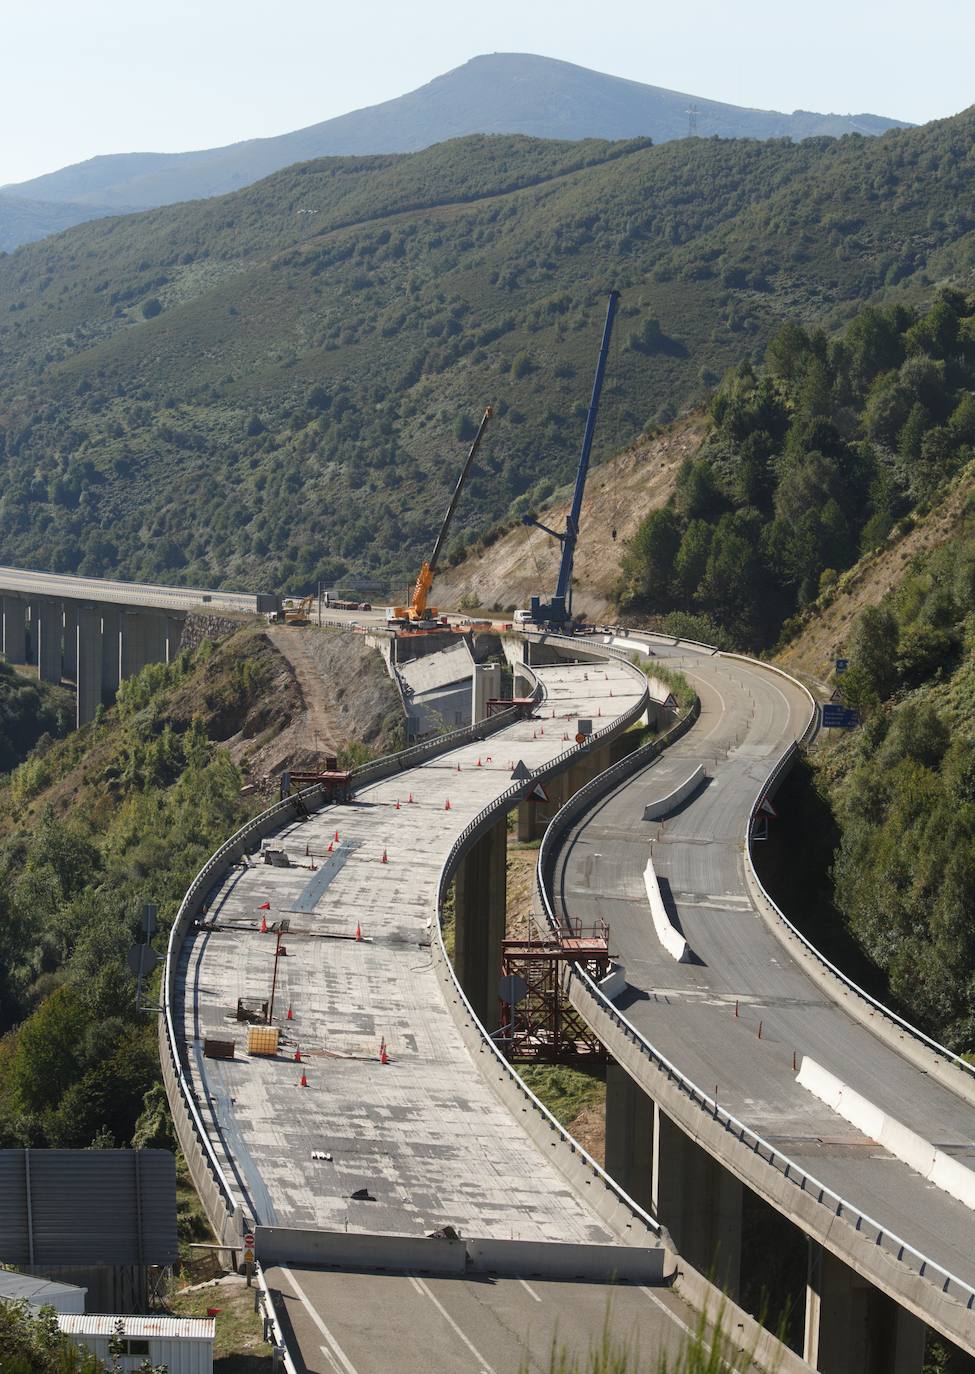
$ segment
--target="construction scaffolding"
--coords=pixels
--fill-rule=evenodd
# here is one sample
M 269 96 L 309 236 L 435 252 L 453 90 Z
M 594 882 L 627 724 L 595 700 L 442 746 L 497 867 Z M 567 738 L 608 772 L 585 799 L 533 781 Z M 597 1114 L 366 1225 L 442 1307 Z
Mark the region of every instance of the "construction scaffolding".
M 576 1063 L 582 1060 L 591 1063 L 605 1062 L 606 1052 L 595 1033 L 573 1007 L 563 989 L 563 971 L 567 965 L 577 965 L 598 982 L 610 972 L 609 925 L 600 917 L 593 928 L 584 930 L 576 919 L 559 938 L 519 940 L 505 939 L 502 945 L 502 969 L 498 1042 L 509 1060 L 524 1062 Z

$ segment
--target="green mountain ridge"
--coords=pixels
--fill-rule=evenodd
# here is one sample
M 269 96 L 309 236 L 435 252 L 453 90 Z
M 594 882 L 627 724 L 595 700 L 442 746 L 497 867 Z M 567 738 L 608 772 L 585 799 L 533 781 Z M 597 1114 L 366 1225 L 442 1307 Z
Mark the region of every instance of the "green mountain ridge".
M 795 138 L 879 133 L 900 123 L 874 114 L 838 115 L 799 111 L 790 114 L 734 106 L 596 72 L 570 63 L 531 54 L 497 53 L 479 56 L 405 95 L 283 135 L 240 142 L 225 147 L 178 153 L 128 153 L 100 156 L 3 189 L 0 199 L 0 248 L 61 229 L 66 222 L 53 212 L 46 230 L 40 217 L 21 239 L 8 202 L 20 197 L 64 204 L 76 218 L 71 223 L 106 213 L 148 208 L 232 192 L 296 162 L 327 156 L 352 156 L 415 151 L 449 139 L 474 134 L 506 133 L 558 140 L 651 138 L 657 143 L 686 137 L 689 125 L 688 101 L 693 101 L 698 132 L 706 137 Z
M 277 589 L 365 575 L 403 581 L 431 539 L 464 447 L 465 422 L 494 402 L 497 418 L 463 502 L 461 538 L 538 503 L 573 470 L 606 293 L 614 285 L 624 293 L 597 441 L 597 457 L 619 450 L 651 421 L 666 420 L 710 391 L 728 365 L 761 350 L 786 316 L 836 327 L 866 299 L 929 297 L 935 280 L 970 279 L 975 252 L 973 113 L 875 139 L 606 144 L 473 136 L 411 155 L 318 161 L 289 169 L 235 195 L 84 225 L 0 259 L 0 537 L 3 561 L 70 572 Z

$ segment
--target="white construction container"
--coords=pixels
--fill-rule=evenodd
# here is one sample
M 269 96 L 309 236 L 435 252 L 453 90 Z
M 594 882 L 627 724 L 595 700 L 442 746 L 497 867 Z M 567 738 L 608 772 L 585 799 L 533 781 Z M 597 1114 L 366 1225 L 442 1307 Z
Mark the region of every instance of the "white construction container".
M 136 1315 L 122 1317 L 125 1349 L 118 1362 L 120 1371 L 135 1371 L 147 1361 L 153 1365 L 166 1365 L 169 1374 L 212 1374 L 215 1319 L 176 1318 L 167 1316 Z M 58 1322 L 61 1331 L 80 1345 L 84 1346 L 111 1368 L 109 1345 L 116 1332 L 117 1315 L 59 1315 Z

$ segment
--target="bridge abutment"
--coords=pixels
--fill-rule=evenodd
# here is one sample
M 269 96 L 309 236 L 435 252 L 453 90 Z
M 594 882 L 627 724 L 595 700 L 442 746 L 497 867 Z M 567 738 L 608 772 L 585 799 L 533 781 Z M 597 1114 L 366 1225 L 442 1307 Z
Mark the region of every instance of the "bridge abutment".
M 922 1322 L 816 1242 L 810 1239 L 803 1354 L 807 1363 L 824 1374 L 920 1374 L 924 1361 L 926 1328 Z
M 462 860 L 455 877 L 455 965 L 458 977 L 476 1015 L 489 1032 L 497 1029 L 499 1022 L 498 989 L 506 916 L 507 817 L 503 817 L 477 840 Z

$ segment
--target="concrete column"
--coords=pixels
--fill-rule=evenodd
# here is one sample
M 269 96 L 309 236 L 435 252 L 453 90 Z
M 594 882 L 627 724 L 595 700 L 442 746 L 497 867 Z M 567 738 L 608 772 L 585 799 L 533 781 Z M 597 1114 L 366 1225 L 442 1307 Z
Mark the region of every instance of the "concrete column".
M 120 678 L 124 680 L 138 673 L 149 662 L 167 662 L 167 636 L 166 617 L 160 613 L 127 610 L 121 613 L 120 628 Z
M 642 1207 L 649 1209 L 651 1205 L 654 1123 L 654 1104 L 624 1069 L 613 1061 L 608 1061 L 606 1077 L 605 1145 L 605 1165 L 607 1173 Z
M 920 1374 L 924 1361 L 926 1328 L 923 1323 L 810 1238 L 803 1357 L 812 1367 L 827 1374 Z
M 652 1208 L 655 1215 L 668 1229 L 680 1254 L 736 1300 L 739 1291 L 742 1230 L 742 1184 L 655 1106 L 652 1190 Z
M 3 641 L 2 650 L 6 662 L 12 665 L 24 665 L 28 662 L 26 634 L 26 621 L 27 603 L 18 596 L 3 595 L 3 620 L 2 625 Z
M 43 682 L 59 684 L 62 676 L 62 644 L 63 622 L 61 603 L 51 600 L 36 600 L 31 603 L 32 620 L 36 629 L 35 651 L 39 678 Z
M 185 616 L 167 614 L 165 618 L 166 628 L 166 663 L 172 662 L 178 654 L 180 650 L 185 622 Z
M 495 664 L 474 664 L 472 678 L 472 695 L 471 724 L 475 725 L 488 717 L 487 700 L 500 697 L 501 681 L 500 665 Z
M 75 645 L 74 655 L 76 666 L 76 726 L 80 727 L 93 719 L 98 708 L 102 703 L 103 634 L 101 609 L 97 607 L 83 606 L 76 611 Z
M 120 680 L 120 625 L 121 617 L 118 608 L 110 605 L 103 605 L 98 608 L 101 616 L 101 632 L 102 660 L 101 681 L 102 701 L 109 705 L 114 699 Z
M 63 675 L 72 681 L 77 681 L 77 640 L 78 608 L 77 603 L 71 601 L 63 603 Z
M 502 818 L 475 843 L 460 865 L 455 878 L 455 965 L 460 982 L 478 1018 L 489 1031 L 497 1030 L 499 1023 L 498 989 L 506 915 L 506 874 L 507 830 L 506 817 Z
M 569 788 L 569 771 L 547 779 L 542 784 L 547 796 L 547 801 L 532 800 L 519 803 L 518 810 L 517 839 L 522 842 L 529 841 L 541 836 L 554 816 L 571 794 Z M 549 722 L 553 726 L 559 722 Z
M 568 792 L 571 797 L 589 782 L 609 767 L 609 747 L 605 745 L 581 756 L 569 771 L 569 781 Z

